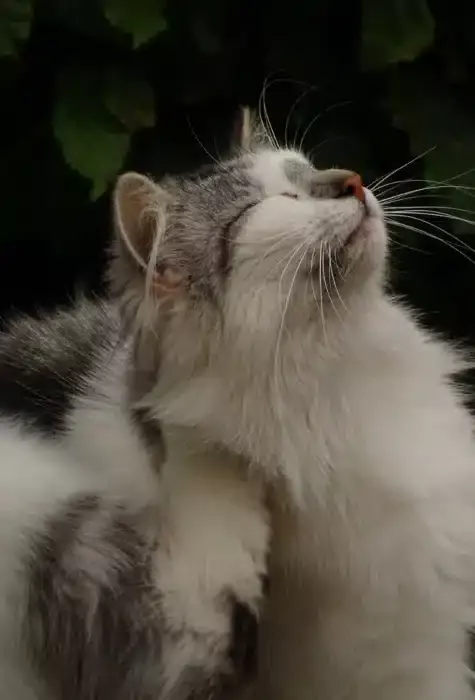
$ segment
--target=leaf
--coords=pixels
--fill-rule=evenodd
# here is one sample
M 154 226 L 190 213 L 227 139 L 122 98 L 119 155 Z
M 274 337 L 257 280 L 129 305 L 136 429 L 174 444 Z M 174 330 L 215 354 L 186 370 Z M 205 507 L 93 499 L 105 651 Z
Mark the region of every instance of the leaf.
M 377 70 L 392 64 L 411 61 L 433 44 L 436 25 L 426 0 L 363 0 L 363 9 L 361 47 L 361 62 L 364 69 Z
M 131 35 L 133 43 L 135 48 L 148 41 L 164 31 L 168 27 L 164 15 L 164 11 L 166 0 L 103 0 L 104 4 L 104 13 L 111 25 L 124 32 Z
M 104 74 L 104 104 L 111 114 L 115 117 L 130 131 L 135 131 L 142 128 L 151 127 L 155 124 L 155 98 L 152 86 L 139 75 L 116 67 L 108 67 Z
M 450 92 L 431 74 L 420 71 L 398 69 L 389 82 L 389 108 L 393 113 L 395 126 L 407 132 L 409 136 L 413 155 L 420 155 L 432 148 L 424 157 L 425 175 L 428 180 L 442 181 L 451 180 L 448 184 L 475 187 L 475 133 L 472 114 L 465 111 Z M 450 200 L 444 199 L 443 204 L 466 209 L 474 209 L 475 202 L 468 192 L 460 189 L 447 189 L 437 192 Z M 454 223 L 454 229 L 467 230 L 468 225 Z M 473 215 L 455 212 L 463 218 L 472 219 Z
M 102 102 L 100 87 L 92 72 L 71 70 L 64 73 L 59 85 L 59 92 L 53 115 L 53 127 L 56 138 L 60 144 L 65 159 L 72 168 L 92 182 L 92 198 L 98 198 L 106 189 L 109 183 L 121 168 L 130 145 L 130 134 L 109 115 Z
M 0 56 L 16 56 L 19 44 L 28 38 L 30 32 L 33 15 L 33 0 L 1 0 L 0 9 Z

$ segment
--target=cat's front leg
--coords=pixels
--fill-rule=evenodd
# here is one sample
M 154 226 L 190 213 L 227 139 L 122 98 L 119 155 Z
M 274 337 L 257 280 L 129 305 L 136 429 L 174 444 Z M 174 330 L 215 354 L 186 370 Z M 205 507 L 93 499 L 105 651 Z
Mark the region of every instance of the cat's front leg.
M 96 488 L 72 489 L 43 514 L 35 527 L 22 533 L 18 570 L 24 572 L 24 583 L 2 593 L 4 599 L 24 599 L 24 615 L 8 610 L 10 629 L 18 631 L 20 621 L 26 667 L 13 677 L 20 685 L 27 667 L 44 690 L 34 695 L 35 699 L 110 700 L 227 700 L 245 690 L 252 682 L 255 672 L 258 619 L 265 575 L 268 532 L 267 515 L 259 490 L 238 466 L 219 457 L 208 460 L 194 456 L 189 460 L 167 461 L 158 480 L 159 499 L 145 508 Z M 24 700 L 18 690 L 12 700 Z M 12 637 L 4 630 L 2 639 Z
M 155 561 L 155 575 L 167 632 L 163 649 L 164 695 L 167 699 L 184 698 L 221 698 L 234 691 L 242 692 L 253 683 L 256 673 L 259 618 L 267 572 L 267 557 L 269 525 L 261 486 L 249 478 L 244 465 L 234 456 L 212 453 L 175 456 L 163 466 L 162 481 L 164 497 L 161 510 L 160 544 Z

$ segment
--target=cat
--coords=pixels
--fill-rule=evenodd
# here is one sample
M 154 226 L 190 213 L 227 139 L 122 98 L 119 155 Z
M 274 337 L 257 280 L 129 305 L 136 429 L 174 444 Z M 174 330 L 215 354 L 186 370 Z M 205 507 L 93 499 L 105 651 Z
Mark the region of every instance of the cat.
M 132 172 L 120 176 L 112 199 L 116 234 L 109 276 L 114 303 L 104 309 L 83 307 L 40 323 L 21 319 L 0 342 L 0 404 L 5 444 L 12 443 L 14 469 L 2 468 L 0 545 L 7 575 L 0 579 L 2 674 L 12 700 L 59 697 L 131 700 L 222 697 L 224 669 L 234 692 L 264 700 L 466 700 L 469 696 L 466 628 L 471 624 L 475 545 L 475 456 L 472 421 L 452 380 L 465 363 L 452 349 L 422 330 L 408 310 L 384 290 L 388 243 L 382 208 L 353 172 L 336 169 L 317 171 L 301 153 L 257 140 L 245 128 L 241 152 L 192 175 L 156 181 Z M 258 639 L 257 670 L 249 670 L 249 639 Z M 46 690 L 23 691 L 33 676 Z M 244 626 L 246 642 L 234 651 Z M 270 582 L 265 597 L 261 591 L 266 573 Z
M 129 327 L 116 302 L 78 300 L 74 307 L 35 318 L 19 317 L 0 336 L 0 675 L 2 695 L 11 700 L 228 700 L 242 695 L 255 679 L 259 612 L 266 585 L 266 562 L 269 540 L 269 519 L 261 478 L 251 470 L 248 460 L 202 438 L 198 430 L 153 421 L 138 401 L 156 369 L 156 341 L 143 343 L 142 334 Z
M 387 290 L 388 238 L 382 206 L 356 173 L 339 169 L 317 170 L 302 153 L 268 144 L 247 131 L 241 154 L 194 177 L 156 182 L 135 172 L 122 175 L 115 190 L 116 256 L 110 270 L 112 285 L 153 369 L 137 404 L 152 420 L 197 431 L 204 438 L 246 458 L 267 482 L 271 503 L 270 588 L 261 621 L 258 680 L 255 697 L 270 700 L 465 700 L 470 697 L 467 629 L 472 624 L 475 544 L 475 450 L 473 422 L 454 379 L 468 364 L 461 353 L 421 328 L 413 313 Z

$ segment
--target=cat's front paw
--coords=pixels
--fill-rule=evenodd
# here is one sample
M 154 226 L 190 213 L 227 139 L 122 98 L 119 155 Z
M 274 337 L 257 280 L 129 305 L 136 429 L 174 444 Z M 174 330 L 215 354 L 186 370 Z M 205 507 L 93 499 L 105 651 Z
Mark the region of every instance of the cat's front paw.
M 198 471 L 195 464 L 188 474 L 182 473 L 180 479 L 174 478 L 170 485 L 169 497 L 156 560 L 156 578 L 168 631 L 165 667 L 176 669 L 171 683 L 182 684 L 190 668 L 194 669 L 194 688 L 204 684 L 208 689 L 206 699 L 227 697 L 225 690 L 247 685 L 256 673 L 259 621 L 259 616 L 266 587 L 269 528 L 268 516 L 261 489 L 239 471 L 220 465 L 218 470 L 212 465 L 202 465 Z
M 260 614 L 267 590 L 266 577 L 255 571 L 249 572 L 248 588 L 258 592 L 249 598 L 241 599 L 231 592 L 232 582 L 212 597 L 197 595 L 192 606 L 180 596 L 179 592 L 160 592 L 163 608 L 166 633 L 164 641 L 162 660 L 164 682 L 163 699 L 171 700 L 225 700 L 243 697 L 257 678 Z

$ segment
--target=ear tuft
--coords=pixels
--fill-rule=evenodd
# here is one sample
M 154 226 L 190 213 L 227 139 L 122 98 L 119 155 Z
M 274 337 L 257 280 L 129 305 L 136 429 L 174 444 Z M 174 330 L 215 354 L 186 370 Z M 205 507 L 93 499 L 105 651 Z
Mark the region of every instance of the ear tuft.
M 234 150 L 247 151 L 254 151 L 260 148 L 269 148 L 272 144 L 255 111 L 248 106 L 244 106 L 239 108 L 238 114 L 235 121 L 233 136 L 233 146 Z
M 234 148 L 237 149 L 247 151 L 251 151 L 255 145 L 256 125 L 256 119 L 255 115 L 249 106 L 240 107 L 234 124 L 233 143 Z

